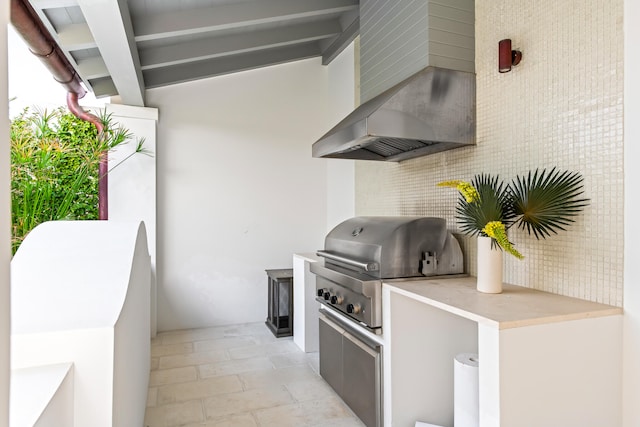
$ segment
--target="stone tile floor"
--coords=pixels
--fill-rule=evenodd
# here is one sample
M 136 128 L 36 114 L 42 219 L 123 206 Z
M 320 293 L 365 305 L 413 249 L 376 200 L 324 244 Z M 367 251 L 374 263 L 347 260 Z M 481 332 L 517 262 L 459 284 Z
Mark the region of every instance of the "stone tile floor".
M 317 426 L 336 427 L 364 427 L 358 419 L 318 374 L 318 353 L 303 353 L 290 338 L 275 338 L 263 323 L 245 324 L 159 333 L 151 345 L 151 373 L 145 421 L 145 427 L 289 427 Z

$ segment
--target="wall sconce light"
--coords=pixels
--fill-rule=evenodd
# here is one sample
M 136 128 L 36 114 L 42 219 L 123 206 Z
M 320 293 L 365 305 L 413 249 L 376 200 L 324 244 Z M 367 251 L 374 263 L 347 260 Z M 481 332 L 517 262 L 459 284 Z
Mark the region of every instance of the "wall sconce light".
M 511 67 L 519 64 L 522 58 L 522 52 L 518 50 L 512 50 L 511 39 L 504 39 L 499 42 L 499 73 L 505 73 L 511 71 Z

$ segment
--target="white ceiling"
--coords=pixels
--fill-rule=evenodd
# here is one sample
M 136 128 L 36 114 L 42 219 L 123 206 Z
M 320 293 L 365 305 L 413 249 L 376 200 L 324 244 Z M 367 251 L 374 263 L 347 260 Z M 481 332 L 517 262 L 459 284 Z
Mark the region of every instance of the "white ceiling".
M 359 32 L 359 0 L 28 0 L 31 5 L 87 86 L 98 97 L 119 95 L 125 104 L 144 106 L 144 93 L 146 89 L 318 56 L 327 64 L 351 42 Z

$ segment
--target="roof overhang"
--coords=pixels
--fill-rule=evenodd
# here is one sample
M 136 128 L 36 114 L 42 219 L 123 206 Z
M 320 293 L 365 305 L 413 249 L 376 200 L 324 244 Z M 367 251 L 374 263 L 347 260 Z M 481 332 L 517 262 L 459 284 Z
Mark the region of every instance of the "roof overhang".
M 48 32 L 89 90 L 93 91 L 96 97 L 119 96 L 124 104 L 143 106 L 145 89 L 163 86 L 313 57 L 322 57 L 325 65 L 344 49 L 359 33 L 359 0 L 193 0 L 187 1 L 143 0 L 28 0 Z

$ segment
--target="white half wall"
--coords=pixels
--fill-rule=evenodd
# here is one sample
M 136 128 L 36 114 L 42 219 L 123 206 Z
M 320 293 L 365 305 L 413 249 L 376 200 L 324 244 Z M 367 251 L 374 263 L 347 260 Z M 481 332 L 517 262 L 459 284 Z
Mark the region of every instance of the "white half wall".
M 147 91 L 147 103 L 159 110 L 157 167 L 158 171 L 158 330 L 166 330 L 259 321 L 265 321 L 267 304 L 267 282 L 265 269 L 292 268 L 292 253 L 315 251 L 322 246 L 327 225 L 327 161 L 311 158 L 311 144 L 334 124 L 328 113 L 328 68 L 321 65 L 320 59 L 310 59 Z
M 640 258 L 640 229 L 637 224 L 637 218 L 640 207 L 640 197 L 637 189 L 640 184 L 640 170 L 637 166 L 640 161 L 640 83 L 637 77 L 640 73 L 640 59 L 637 54 L 637 42 L 640 38 L 640 26 L 636 25 L 640 18 L 640 3 L 636 0 L 625 0 L 624 19 L 625 34 L 624 59 L 624 161 L 625 180 L 624 193 L 625 207 L 624 218 L 624 298 L 623 375 L 623 427 L 635 427 L 640 425 L 640 408 L 638 401 L 640 394 L 640 278 L 635 264 Z
M 9 364 L 10 344 L 10 280 L 9 275 L 11 255 L 10 250 L 10 164 L 8 102 L 0 102 L 0 427 L 8 427 L 9 419 L 9 378 L 10 368 Z M 8 100 L 8 92 L 7 83 L 8 79 L 7 62 L 8 58 L 7 41 L 7 26 L 9 22 L 9 2 L 2 2 L 0 6 L 0 99 Z
M 141 426 L 144 422 L 145 406 L 149 383 L 150 353 L 149 301 L 150 265 L 144 224 L 140 222 L 108 221 L 53 221 L 40 224 L 29 233 L 12 260 L 12 334 L 11 363 L 13 370 L 42 365 L 65 363 L 74 363 L 74 426 L 111 427 Z
M 60 364 L 37 366 L 29 368 L 12 370 L 11 374 L 10 425 L 15 426 L 46 427 L 65 426 L 74 426 L 74 412 L 73 363 L 68 362 Z
M 151 323 L 151 335 L 155 336 L 157 331 L 156 252 L 156 126 L 158 119 L 158 110 L 154 108 L 149 108 L 115 104 L 106 105 L 106 111 L 112 115 L 114 122 L 129 130 L 134 139 L 128 143 L 119 147 L 109 155 L 109 219 L 119 221 L 140 221 L 144 222 L 147 233 L 148 248 L 151 259 L 151 305 L 150 309 Z M 144 147 L 145 153 L 135 153 L 137 141 L 144 137 Z

